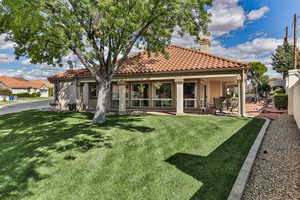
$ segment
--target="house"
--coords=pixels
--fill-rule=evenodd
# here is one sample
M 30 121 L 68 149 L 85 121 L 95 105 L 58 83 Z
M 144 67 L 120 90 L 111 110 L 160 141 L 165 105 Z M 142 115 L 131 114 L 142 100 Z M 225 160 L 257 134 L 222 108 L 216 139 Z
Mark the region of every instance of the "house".
M 0 76 L 0 88 L 7 88 L 11 90 L 13 94 L 27 93 L 31 94 L 34 93 L 41 93 L 41 97 L 48 97 L 49 89 L 53 88 L 53 84 L 50 83 L 46 81 L 40 80 L 34 80 L 30 81 L 23 78 L 18 77 Z
M 233 96 L 237 96 L 238 106 L 238 113 L 243 116 L 245 112 L 245 86 L 246 72 L 248 65 L 244 63 L 206 53 L 210 42 L 202 42 L 200 51 L 173 45 L 166 47 L 167 57 L 163 55 L 149 55 L 145 52 L 141 52 L 130 56 L 114 75 L 111 87 L 110 101 L 108 102 L 110 111 L 117 111 L 122 113 L 139 110 L 148 111 L 157 111 L 176 112 L 176 114 L 182 114 L 185 112 L 196 112 L 214 107 L 214 99 L 219 97 L 226 96 L 228 92 L 233 91 Z M 62 109 L 68 109 L 68 103 L 76 103 L 79 110 L 96 110 L 97 88 L 95 78 L 91 76 L 90 72 L 85 69 L 78 69 L 76 70 L 68 70 L 48 78 L 51 83 L 55 84 L 54 92 L 57 105 Z

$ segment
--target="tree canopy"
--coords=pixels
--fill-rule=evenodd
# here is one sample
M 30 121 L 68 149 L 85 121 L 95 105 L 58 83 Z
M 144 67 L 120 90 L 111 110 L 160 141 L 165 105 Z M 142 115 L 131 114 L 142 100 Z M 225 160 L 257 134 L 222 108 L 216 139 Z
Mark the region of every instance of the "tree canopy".
M 113 74 L 121 65 L 133 48 L 142 48 L 148 52 L 163 53 L 166 45 L 170 44 L 173 32 L 175 28 L 179 30 L 180 35 L 187 33 L 193 36 L 197 36 L 201 33 L 207 33 L 207 24 L 209 21 L 209 15 L 207 9 L 211 4 L 213 0 L 2 0 L 0 3 L 0 33 L 6 33 L 8 40 L 15 42 L 15 51 L 17 58 L 24 56 L 28 56 L 33 64 L 44 63 L 51 65 L 63 65 L 63 57 L 72 54 L 76 55 L 80 61 L 95 77 L 98 84 L 99 91 L 97 107 L 97 111 L 94 118 L 94 123 L 103 122 L 105 118 L 106 106 L 105 101 L 107 97 Z
M 283 75 L 284 79 L 288 74 L 288 70 L 290 70 L 294 68 L 293 64 L 294 56 L 294 46 L 288 43 L 288 41 L 284 41 L 283 45 L 278 46 L 275 52 L 272 56 L 272 65 L 274 70 L 279 73 Z M 298 63 L 300 63 L 300 54 L 298 50 Z
M 250 64 L 249 62 L 249 67 L 248 76 L 251 81 L 252 85 L 255 87 L 255 91 L 258 98 L 259 92 L 260 91 L 261 91 L 268 88 L 267 86 L 269 81 L 269 76 L 264 74 L 267 72 L 267 68 L 263 63 L 257 62 L 251 62 Z

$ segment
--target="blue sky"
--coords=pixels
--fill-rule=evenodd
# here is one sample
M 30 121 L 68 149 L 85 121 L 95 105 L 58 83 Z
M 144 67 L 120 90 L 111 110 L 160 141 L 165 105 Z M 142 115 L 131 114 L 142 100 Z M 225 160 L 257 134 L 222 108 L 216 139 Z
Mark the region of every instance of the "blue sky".
M 270 57 L 277 45 L 281 44 L 284 33 L 285 26 L 288 26 L 291 31 L 293 14 L 296 13 L 300 15 L 300 0 L 215 0 L 213 7 L 209 10 L 212 14 L 212 22 L 209 26 L 211 34 L 212 45 L 210 49 L 210 53 L 246 62 L 256 61 L 260 61 L 266 64 L 269 68 L 268 75 L 276 77 L 281 76 L 272 70 Z M 31 65 L 29 58 L 23 58 L 18 61 L 14 59 L 13 43 L 4 41 L 3 34 L 0 38 L 0 75 L 18 76 L 30 79 L 44 79 L 53 74 L 66 70 L 67 66 L 63 68 L 55 68 L 44 64 L 38 65 Z M 188 36 L 181 38 L 175 32 L 172 43 L 187 47 L 195 47 L 194 40 Z M 76 59 L 72 55 L 70 59 Z M 290 32 L 289 36 L 293 36 Z

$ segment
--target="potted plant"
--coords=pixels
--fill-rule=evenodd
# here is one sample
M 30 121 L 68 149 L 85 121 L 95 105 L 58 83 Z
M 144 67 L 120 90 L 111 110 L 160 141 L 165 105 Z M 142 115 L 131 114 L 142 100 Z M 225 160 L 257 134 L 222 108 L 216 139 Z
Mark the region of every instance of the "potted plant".
M 139 84 L 138 89 L 139 93 L 142 94 L 144 93 L 145 85 L 143 84 Z
M 156 89 L 159 89 L 161 87 L 162 83 L 160 82 L 154 82 L 153 85 Z

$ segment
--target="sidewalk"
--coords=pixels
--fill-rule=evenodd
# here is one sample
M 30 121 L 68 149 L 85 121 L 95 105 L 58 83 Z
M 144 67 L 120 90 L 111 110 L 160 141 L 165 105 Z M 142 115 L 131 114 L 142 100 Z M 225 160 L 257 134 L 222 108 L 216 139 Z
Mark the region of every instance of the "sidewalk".
M 255 104 L 246 104 L 247 115 L 251 117 L 265 118 L 274 119 L 278 119 L 287 114 L 289 112 L 286 110 L 278 110 L 277 108 L 273 107 L 265 107 Z
M 272 122 L 270 127 L 266 134 L 263 142 L 255 162 L 242 199 L 245 200 L 300 200 L 300 133 L 293 118 L 286 115 L 284 115 Z

